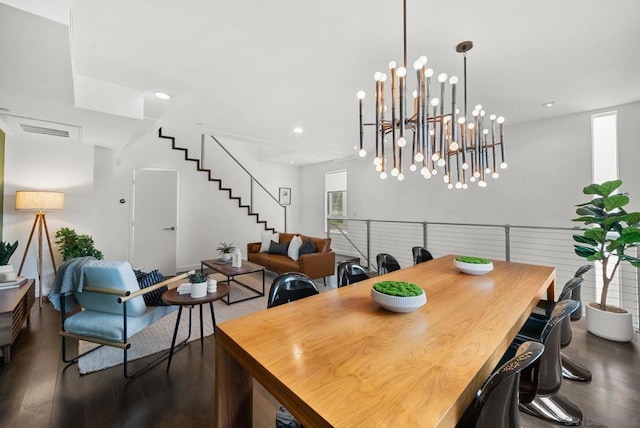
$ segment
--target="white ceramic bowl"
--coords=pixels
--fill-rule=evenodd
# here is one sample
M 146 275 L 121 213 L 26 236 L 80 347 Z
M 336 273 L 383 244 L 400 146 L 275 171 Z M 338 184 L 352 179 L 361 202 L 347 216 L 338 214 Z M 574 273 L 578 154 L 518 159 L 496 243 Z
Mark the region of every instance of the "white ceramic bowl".
M 475 275 L 482 275 L 487 273 L 493 270 L 493 263 L 485 264 L 479 264 L 462 262 L 454 259 L 455 266 L 461 271 L 468 274 Z
M 371 298 L 384 308 L 392 312 L 405 313 L 411 312 L 423 306 L 427 302 L 426 294 L 423 289 L 422 294 L 417 296 L 404 297 L 388 295 L 388 294 L 381 293 L 372 288 L 371 291 Z

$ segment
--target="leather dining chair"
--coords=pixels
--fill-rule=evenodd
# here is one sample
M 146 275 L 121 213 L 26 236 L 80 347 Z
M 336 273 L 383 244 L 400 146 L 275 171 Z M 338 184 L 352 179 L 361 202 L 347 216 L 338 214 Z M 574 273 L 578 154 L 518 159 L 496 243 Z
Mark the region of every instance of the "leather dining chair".
M 417 246 L 413 247 L 412 248 L 413 261 L 414 265 L 428 261 L 433 260 L 433 257 L 431 253 L 423 247 Z
M 457 425 L 458 428 L 520 428 L 519 401 L 520 373 L 536 362 L 541 356 L 545 348 L 540 342 L 528 341 L 520 345 L 514 357 L 507 361 L 496 370 L 484 384 Z
M 306 275 L 298 272 L 288 272 L 280 275 L 275 278 L 271 286 L 268 297 L 267 308 L 271 308 L 277 306 L 307 297 L 314 295 L 319 294 L 317 287 L 313 281 Z
M 377 271 L 378 275 L 381 275 L 401 269 L 401 268 L 396 258 L 389 254 L 385 253 L 380 253 L 376 255 Z
M 571 316 L 571 321 L 577 321 L 581 319 L 582 315 L 581 287 L 578 287 L 572 292 L 571 299 L 579 302 L 580 304 L 579 308 Z M 593 268 L 593 264 L 586 264 L 577 269 L 574 275 L 574 278 L 583 278 L 583 275 L 589 271 Z
M 537 337 L 518 335 L 503 358 L 503 360 L 508 359 L 521 343 L 533 339 L 543 344 L 546 348 L 534 370 L 524 370 L 522 376 L 528 379 L 525 385 L 521 385 L 520 394 L 520 410 L 533 416 L 563 425 L 580 425 L 582 420 L 582 411 L 572 402 L 567 398 L 559 393 L 562 383 L 562 362 L 560 356 L 561 338 L 562 334 L 561 323 L 566 319 L 578 308 L 578 302 L 571 300 L 562 300 L 557 303 L 543 329 Z M 536 396 L 528 402 L 531 394 Z M 535 388 L 529 386 L 534 384 Z
M 362 266 L 352 261 L 344 261 L 339 264 L 337 270 L 337 287 L 340 287 L 351 284 L 368 279 L 369 279 L 369 275 L 366 269 Z

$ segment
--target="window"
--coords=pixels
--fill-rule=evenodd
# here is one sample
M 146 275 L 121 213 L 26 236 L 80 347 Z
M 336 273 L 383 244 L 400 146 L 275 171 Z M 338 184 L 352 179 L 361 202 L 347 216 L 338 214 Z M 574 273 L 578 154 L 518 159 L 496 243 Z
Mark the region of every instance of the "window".
M 347 170 L 343 170 L 325 173 L 325 233 L 329 219 L 331 232 L 346 232 L 347 223 L 346 219 L 347 215 Z

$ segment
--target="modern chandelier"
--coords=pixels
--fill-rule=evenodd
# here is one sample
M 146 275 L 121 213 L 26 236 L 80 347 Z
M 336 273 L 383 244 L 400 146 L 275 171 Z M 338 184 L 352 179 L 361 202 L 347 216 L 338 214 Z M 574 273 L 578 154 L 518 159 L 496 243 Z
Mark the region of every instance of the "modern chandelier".
M 413 114 L 407 113 L 407 72 L 406 0 L 403 1 L 404 63 L 399 68 L 394 60 L 389 63 L 391 94 L 391 118 L 385 103 L 385 84 L 388 79 L 387 74 L 379 71 L 374 74 L 375 86 L 375 123 L 363 123 L 363 101 L 366 93 L 358 91 L 360 126 L 359 157 L 365 157 L 367 153 L 364 147 L 364 126 L 375 126 L 375 156 L 373 162 L 382 179 L 386 179 L 389 173 L 400 181 L 404 180 L 403 152 L 411 150 L 409 171 L 420 171 L 426 180 L 442 171 L 444 181 L 450 189 L 468 189 L 468 182 L 476 182 L 481 187 L 487 187 L 486 177 L 499 178 L 498 169 L 506 169 L 503 129 L 504 118 L 491 115 L 487 117 L 482 105 L 475 105 L 470 118 L 467 113 L 466 54 L 474 46 L 471 41 L 460 42 L 456 47 L 456 51 L 464 56 L 464 114 L 457 108 L 456 93 L 458 77 L 440 73 L 431 89 L 434 72 L 432 68 L 426 68 L 427 56 L 420 56 L 413 64 L 417 79 L 417 86 L 412 95 Z M 387 152 L 386 141 L 391 133 L 391 153 Z M 447 85 L 450 90 L 450 98 L 445 98 Z M 450 111 L 446 111 L 445 103 L 450 103 Z M 406 147 L 411 140 L 411 147 Z

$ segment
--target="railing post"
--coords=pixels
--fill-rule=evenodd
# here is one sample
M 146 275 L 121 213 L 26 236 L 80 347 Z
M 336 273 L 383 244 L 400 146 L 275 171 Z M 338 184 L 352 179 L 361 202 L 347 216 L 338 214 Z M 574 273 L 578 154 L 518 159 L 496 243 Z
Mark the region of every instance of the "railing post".
M 427 222 L 423 222 L 422 224 L 423 228 L 423 248 L 427 249 L 428 247 L 428 224 Z
M 254 211 L 254 196 L 253 185 L 254 179 L 251 175 L 250 177 L 250 211 L 253 215 Z M 285 225 L 286 223 L 286 211 L 285 213 Z
M 367 252 L 367 269 L 370 269 L 371 265 L 371 253 L 370 255 L 371 247 L 371 241 L 370 224 L 371 222 L 368 218 L 366 221 L 366 232 Z
M 201 142 L 200 159 L 200 163 L 199 167 L 202 169 L 204 169 L 205 156 L 205 135 L 203 134 L 201 134 Z
M 508 224 L 504 226 L 505 230 L 505 259 L 506 261 L 510 261 L 510 224 L 509 226 Z

